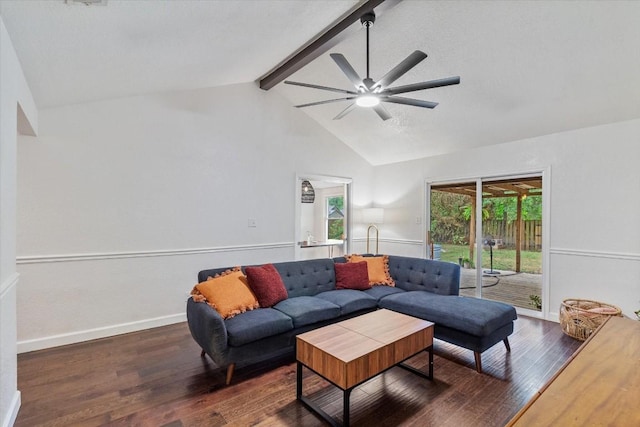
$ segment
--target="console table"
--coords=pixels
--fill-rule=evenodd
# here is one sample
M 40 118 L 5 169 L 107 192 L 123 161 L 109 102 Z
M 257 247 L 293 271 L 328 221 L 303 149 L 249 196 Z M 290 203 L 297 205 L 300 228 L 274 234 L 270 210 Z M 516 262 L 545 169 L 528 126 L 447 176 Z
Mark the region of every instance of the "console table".
M 302 248 L 311 248 L 324 247 L 328 247 L 329 253 L 329 258 L 333 258 L 333 251 L 334 247 L 343 246 L 345 242 L 342 240 L 328 240 L 326 241 L 316 242 L 312 242 L 302 241 L 297 244 Z
M 512 426 L 605 426 L 640 426 L 640 321 L 619 317 L 611 317 L 584 343 L 561 369 L 507 425 Z

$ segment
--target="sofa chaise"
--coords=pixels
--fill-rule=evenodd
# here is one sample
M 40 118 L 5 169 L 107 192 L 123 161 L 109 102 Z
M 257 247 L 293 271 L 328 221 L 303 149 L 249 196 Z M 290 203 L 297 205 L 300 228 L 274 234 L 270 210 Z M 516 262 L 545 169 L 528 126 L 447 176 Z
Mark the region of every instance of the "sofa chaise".
M 472 350 L 475 356 L 476 370 L 482 372 L 481 353 L 502 340 L 510 352 L 508 337 L 513 331 L 513 322 L 517 317 L 515 308 L 503 303 L 459 296 L 460 268 L 457 264 L 426 259 L 398 256 L 385 256 L 386 270 L 394 286 L 375 286 L 362 290 L 336 288 L 336 265 L 347 262 L 346 258 L 304 260 L 271 264 L 279 275 L 286 290 L 282 300 L 272 306 L 251 309 L 225 319 L 206 302 L 197 302 L 195 296 L 188 299 L 186 308 L 189 329 L 193 337 L 202 349 L 201 356 L 209 355 L 218 366 L 227 368 L 226 383 L 230 384 L 236 364 L 249 364 L 293 352 L 297 334 L 381 308 L 385 308 L 434 322 L 435 338 Z M 198 281 L 203 284 L 207 279 L 229 272 L 230 268 L 215 268 L 198 272 Z M 241 271 L 246 273 L 249 267 L 242 267 Z

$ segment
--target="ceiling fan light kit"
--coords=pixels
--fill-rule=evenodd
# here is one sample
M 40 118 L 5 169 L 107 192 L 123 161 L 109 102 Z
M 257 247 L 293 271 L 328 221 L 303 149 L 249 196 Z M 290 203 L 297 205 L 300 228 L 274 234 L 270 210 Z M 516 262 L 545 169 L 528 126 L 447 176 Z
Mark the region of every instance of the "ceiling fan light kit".
M 369 76 L 369 30 L 375 22 L 375 15 L 372 10 L 361 17 L 361 22 L 366 30 L 366 78 L 361 79 L 358 74 L 343 55 L 338 53 L 332 53 L 330 56 L 354 86 L 356 91 L 285 80 L 285 84 L 293 85 L 346 94 L 346 97 L 332 99 L 297 105 L 295 107 L 300 108 L 344 101 L 353 101 L 350 105 L 337 115 L 334 120 L 340 119 L 353 110 L 356 106 L 368 108 L 372 108 L 383 121 L 392 117 L 380 103 L 385 102 L 427 108 L 435 108 L 439 103 L 397 96 L 399 94 L 446 86 L 460 84 L 460 76 L 452 77 L 400 86 L 394 88 L 388 87 L 427 57 L 424 52 L 416 50 L 376 82 Z
M 376 96 L 372 94 L 362 94 L 357 97 L 355 102 L 358 106 L 363 107 L 373 107 L 380 104 L 380 99 Z

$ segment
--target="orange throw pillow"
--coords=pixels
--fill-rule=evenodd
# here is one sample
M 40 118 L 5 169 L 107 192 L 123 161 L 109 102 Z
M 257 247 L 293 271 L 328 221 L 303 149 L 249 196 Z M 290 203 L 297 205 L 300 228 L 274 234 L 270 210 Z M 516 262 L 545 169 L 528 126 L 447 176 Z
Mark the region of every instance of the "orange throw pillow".
M 380 285 L 395 286 L 395 283 L 390 275 L 388 263 L 388 255 L 368 257 L 353 254 L 345 257 L 349 263 L 366 261 L 367 265 L 369 281 L 370 285 Z
M 200 302 L 205 301 L 220 314 L 223 319 L 231 318 L 248 310 L 252 310 L 259 307 L 258 300 L 249 287 L 247 280 L 239 267 L 235 267 L 234 269 L 228 270 L 195 286 L 190 294 L 193 296 L 194 301 Z

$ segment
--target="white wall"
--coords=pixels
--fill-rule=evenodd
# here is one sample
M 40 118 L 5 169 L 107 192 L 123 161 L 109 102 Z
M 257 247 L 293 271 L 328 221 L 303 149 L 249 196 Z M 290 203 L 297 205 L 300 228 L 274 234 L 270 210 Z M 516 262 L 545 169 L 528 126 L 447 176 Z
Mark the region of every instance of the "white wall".
M 377 167 L 374 185 L 374 204 L 385 207 L 385 222 L 381 227 L 381 236 L 393 241 L 382 241 L 381 252 L 422 256 L 422 246 L 415 243 L 424 239 L 424 226 L 415 222 L 424 212 L 424 182 L 464 178 L 473 178 L 549 169 L 550 212 L 549 267 L 549 319 L 556 319 L 560 302 L 566 298 L 594 299 L 617 305 L 630 317 L 640 306 L 640 196 L 640 167 L 640 119 L 625 122 L 583 129 L 431 158 Z
M 5 426 L 13 425 L 20 406 L 20 394 L 17 388 L 16 327 L 16 292 L 19 277 L 16 271 L 16 134 L 18 129 L 23 132 L 33 133 L 37 127 L 37 116 L 34 103 L 15 52 L 1 17 L 0 18 L 0 411 L 0 425 Z
M 18 154 L 18 269 L 22 275 L 18 296 L 18 351 L 26 351 L 184 320 L 187 295 L 200 269 L 293 259 L 296 173 L 304 172 L 353 178 L 368 196 L 374 168 L 277 94 L 260 90 L 253 83 L 211 89 L 126 98 L 40 111 L 39 137 L 21 137 Z M 258 227 L 248 228 L 248 218 L 256 219 Z

